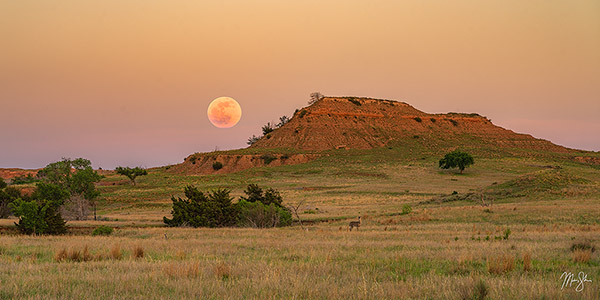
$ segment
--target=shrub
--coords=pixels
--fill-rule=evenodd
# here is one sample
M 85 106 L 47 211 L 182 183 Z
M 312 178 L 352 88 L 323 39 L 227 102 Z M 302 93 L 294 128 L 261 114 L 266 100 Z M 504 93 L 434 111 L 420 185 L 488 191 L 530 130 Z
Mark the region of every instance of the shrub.
M 430 121 L 433 123 L 437 122 L 436 121 L 436 119 L 434 118 L 430 118 Z
M 267 165 L 269 164 L 273 161 L 277 159 L 276 157 L 270 154 L 264 154 L 260 157 L 262 158 L 266 166 Z
M 510 236 L 511 232 L 510 228 L 507 228 L 504 232 L 504 233 L 502 237 L 502 239 L 507 240 L 508 240 L 509 236 Z
M 352 98 L 348 98 L 349 101 L 354 104 L 358 106 L 361 106 L 362 104 L 358 99 Z
M 6 187 L 6 183 L 5 188 L 0 190 L 0 218 L 7 218 L 11 213 L 11 204 L 17 199 L 22 197 L 20 190 L 12 186 Z M 5 183 L 1 179 L 0 182 Z
M 266 135 L 274 131 L 273 125 L 269 122 L 267 124 L 262 127 L 263 136 L 264 135 Z
M 214 163 L 213 161 L 212 167 L 215 171 L 218 170 L 222 169 L 223 168 L 223 164 L 221 162 L 215 161 Z
M 487 264 L 488 272 L 494 274 L 503 274 L 512 271 L 514 268 L 514 256 L 507 254 L 501 254 L 494 257 L 488 257 Z
M 459 168 L 461 175 L 465 168 L 473 164 L 474 164 L 474 159 L 470 154 L 463 152 L 459 150 L 454 151 L 446 154 L 439 162 L 439 167 L 443 169 L 455 168 Z
M 448 120 L 453 126 L 457 126 L 458 125 L 458 121 L 457 121 L 453 119 L 445 119 Z
M 0 178 L 0 190 L 5 188 L 7 187 L 7 183 L 3 180 L 5 179 Z
M 292 221 L 291 212 L 286 208 L 278 206 L 273 203 L 266 205 L 259 201 L 253 202 L 249 202 L 242 199 L 236 204 L 238 211 L 238 225 L 244 227 L 265 228 L 285 226 L 291 225 Z
M 419 117 L 414 117 L 413 119 L 418 122 L 421 123 L 422 121 L 423 120 Z
M 412 211 L 412 207 L 410 205 L 406 204 L 404 206 L 403 204 L 402 211 L 401 215 L 405 215 L 411 213 Z
M 92 233 L 93 236 L 103 235 L 104 236 L 108 236 L 112 234 L 113 232 L 113 228 L 108 226 L 107 226 L 102 225 L 98 227 L 94 229 L 94 230 Z
M 251 136 L 253 137 L 248 138 L 247 143 L 248 145 L 252 145 L 258 141 L 259 139 L 260 141 L 261 136 L 258 137 L 254 135 Z
M 299 114 L 299 118 L 302 118 L 306 115 L 307 111 L 308 110 L 302 109 Z
M 244 192 L 248 197 L 240 197 L 240 199 L 250 202 L 261 202 L 265 205 L 275 204 L 277 206 L 282 206 L 282 198 L 279 192 L 269 187 L 264 193 L 262 188 L 261 188 L 256 184 L 249 184 Z
M 219 189 L 206 193 L 201 192 L 195 187 L 190 185 L 185 188 L 184 192 L 187 199 L 184 199 L 172 197 L 173 206 L 171 219 L 164 217 L 163 221 L 169 226 L 215 227 L 231 226 L 235 224 L 237 219 L 237 212 L 232 203 L 233 198 L 230 195 L 230 191 L 226 189 Z
M 20 232 L 27 234 L 61 234 L 66 233 L 66 222 L 63 220 L 58 208 L 63 204 L 65 199 L 69 196 L 68 192 L 62 189 L 58 185 L 52 184 L 38 183 L 37 189 L 33 196 L 33 200 L 27 201 L 19 198 L 14 201 L 10 205 L 14 215 L 19 218 L 18 223 L 15 223 Z

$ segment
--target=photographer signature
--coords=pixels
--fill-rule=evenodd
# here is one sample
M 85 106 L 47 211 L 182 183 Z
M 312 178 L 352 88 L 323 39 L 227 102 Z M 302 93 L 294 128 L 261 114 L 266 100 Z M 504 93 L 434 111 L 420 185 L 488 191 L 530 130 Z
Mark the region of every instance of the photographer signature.
M 584 288 L 584 284 L 587 282 L 592 282 L 592 280 L 587 279 L 587 275 L 583 272 L 579 272 L 577 278 L 573 273 L 569 272 L 563 272 L 560 278 L 564 277 L 563 282 L 561 289 L 561 290 L 565 288 L 566 287 L 572 287 L 573 282 L 574 283 L 578 283 L 575 289 L 576 292 L 582 292 Z

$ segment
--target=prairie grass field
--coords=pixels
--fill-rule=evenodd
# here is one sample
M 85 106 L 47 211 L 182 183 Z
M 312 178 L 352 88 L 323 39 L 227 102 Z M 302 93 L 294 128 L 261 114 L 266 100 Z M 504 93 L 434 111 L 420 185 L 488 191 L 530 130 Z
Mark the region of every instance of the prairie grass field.
M 69 221 L 71 233 L 60 236 L 25 236 L 16 234 L 12 224 L 16 218 L 0 220 L 0 299 L 177 299 L 188 298 L 211 299 L 600 299 L 600 168 L 571 161 L 562 156 L 511 156 L 475 155 L 476 163 L 462 174 L 437 168 L 437 156 L 407 153 L 396 149 L 383 148 L 367 151 L 333 151 L 307 164 L 256 168 L 230 174 L 188 175 L 171 172 L 165 167 L 153 169 L 133 187 L 121 176 L 108 173 L 99 186 L 98 221 Z M 290 227 L 267 229 L 237 228 L 170 228 L 163 225 L 162 216 L 170 217 L 171 196 L 183 197 L 183 187 L 192 183 L 202 191 L 225 186 L 237 199 L 250 182 L 280 190 L 285 204 L 299 205 L 304 229 L 297 223 Z M 586 273 L 588 280 L 581 291 L 576 291 L 577 282 L 562 289 L 562 272 Z M 115 227 L 111 236 L 92 236 L 91 231 L 99 225 Z M 362 224 L 359 230 L 348 231 L 348 222 L 362 215 Z M 572 249 L 574 245 L 586 243 L 596 248 Z M 480 195 L 485 196 L 486 206 L 481 205 Z

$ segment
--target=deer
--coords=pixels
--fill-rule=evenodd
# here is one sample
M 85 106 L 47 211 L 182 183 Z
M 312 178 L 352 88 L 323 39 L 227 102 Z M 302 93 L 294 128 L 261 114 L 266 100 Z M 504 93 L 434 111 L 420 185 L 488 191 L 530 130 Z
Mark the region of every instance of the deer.
M 349 231 L 352 231 L 353 228 L 356 227 L 358 231 L 361 224 L 361 218 L 362 217 L 358 216 L 358 221 L 351 221 L 349 224 Z

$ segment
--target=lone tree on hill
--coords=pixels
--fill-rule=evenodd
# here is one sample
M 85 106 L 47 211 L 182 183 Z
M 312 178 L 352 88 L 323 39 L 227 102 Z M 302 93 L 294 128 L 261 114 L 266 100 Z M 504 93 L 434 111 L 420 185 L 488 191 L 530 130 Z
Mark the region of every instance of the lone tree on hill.
M 132 168 L 126 167 L 120 167 L 120 166 L 116 168 L 117 175 L 118 174 L 123 175 L 129 178 L 134 186 L 136 185 L 135 181 L 136 177 L 140 176 L 144 176 L 148 174 L 147 170 L 144 169 L 139 167 Z
M 439 162 L 439 167 L 443 169 L 455 168 L 459 168 L 461 175 L 465 168 L 473 164 L 474 164 L 474 159 L 469 153 L 463 152 L 459 150 L 454 151 L 446 154 Z
M 311 105 L 324 98 L 324 95 L 319 92 L 314 92 L 310 94 L 310 100 L 308 102 L 309 105 Z

